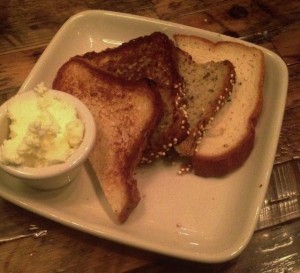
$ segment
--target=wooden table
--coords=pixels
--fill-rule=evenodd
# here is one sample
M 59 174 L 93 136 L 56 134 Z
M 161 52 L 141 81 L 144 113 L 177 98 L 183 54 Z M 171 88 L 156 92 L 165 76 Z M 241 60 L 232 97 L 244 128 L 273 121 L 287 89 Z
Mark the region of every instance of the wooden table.
M 89 0 L 83 1 L 71 0 L 67 1 L 61 0 L 49 1 L 26 0 L 22 1 L 12 0 L 0 2 L 0 99 L 2 103 L 16 93 L 39 57 L 60 26 L 71 16 L 78 12 L 89 9 L 102 9 L 130 13 L 175 22 L 237 37 L 256 43 L 275 52 L 283 58 L 289 68 L 289 86 L 284 119 L 274 167 L 274 171 L 283 166 L 292 166 L 295 186 L 299 190 L 300 177 L 299 173 L 300 139 L 300 1 L 258 0 L 185 0 L 151 0 L 103 1 Z M 249 244 L 240 256 L 229 262 L 213 265 L 185 261 L 137 249 L 95 237 L 63 226 L 22 209 L 0 198 L 0 238 L 24 234 L 36 226 L 48 232 L 46 236 L 38 238 L 31 237 L 0 244 L 0 272 L 8 273 L 63 272 L 151 272 L 262 272 L 267 273 L 276 272 L 300 272 L 300 220 L 298 220 L 300 203 L 299 191 L 293 191 L 293 201 L 296 209 L 293 214 L 286 215 L 273 224 L 263 226 L 255 232 Z

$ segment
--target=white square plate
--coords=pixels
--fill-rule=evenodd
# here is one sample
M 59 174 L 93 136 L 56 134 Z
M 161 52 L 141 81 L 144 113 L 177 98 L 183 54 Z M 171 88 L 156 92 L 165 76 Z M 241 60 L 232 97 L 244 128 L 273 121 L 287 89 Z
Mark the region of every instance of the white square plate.
M 246 246 L 254 232 L 261 205 L 267 189 L 279 136 L 286 98 L 288 77 L 286 65 L 275 53 L 260 47 L 264 53 L 266 62 L 266 75 L 264 91 L 264 108 L 258 124 L 255 147 L 248 160 L 240 169 L 222 179 L 206 179 L 190 174 L 181 176 L 177 175 L 178 167 L 160 162 L 146 168 L 139 168 L 136 175 L 142 198 L 141 202 L 125 224 L 117 225 L 111 221 L 101 190 L 90 170 L 90 165 L 86 164 L 76 181 L 63 189 L 52 191 L 37 191 L 0 171 L 0 196 L 24 208 L 76 229 L 115 241 L 176 257 L 203 262 L 222 262 L 237 256 Z M 73 16 L 62 26 L 40 58 L 21 88 L 20 92 L 30 90 L 42 81 L 50 87 L 59 67 L 72 56 L 94 50 L 96 51 L 115 46 L 130 39 L 157 31 L 163 32 L 172 37 L 174 33 L 193 34 L 213 40 L 232 40 L 242 43 L 246 42 L 190 27 L 148 18 L 106 11 L 86 11 Z

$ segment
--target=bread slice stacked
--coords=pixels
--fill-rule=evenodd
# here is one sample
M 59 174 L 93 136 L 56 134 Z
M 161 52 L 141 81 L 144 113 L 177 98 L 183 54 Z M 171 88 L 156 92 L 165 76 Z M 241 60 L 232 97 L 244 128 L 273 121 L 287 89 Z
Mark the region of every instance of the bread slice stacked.
M 198 142 L 200 141 L 203 136 L 205 130 L 213 120 L 216 114 L 224 105 L 230 97 L 235 80 L 235 71 L 233 65 L 227 60 L 218 62 L 196 63 L 189 54 L 179 49 L 177 51 L 177 55 L 179 71 L 185 82 L 185 89 L 187 105 L 186 109 L 190 128 L 188 137 L 182 142 L 175 146 L 176 151 L 182 156 L 189 157 L 193 156 Z
M 255 137 L 255 127 L 263 105 L 264 60 L 263 54 L 259 49 L 238 43 L 225 41 L 216 43 L 202 38 L 192 36 L 180 35 L 175 35 L 176 45 L 184 51 L 188 52 L 197 63 L 204 63 L 209 61 L 220 62 L 218 61 L 230 60 L 234 66 L 236 74 L 236 83 L 233 88 L 230 101 L 218 112 L 210 126 L 197 146 L 194 154 L 191 158 L 193 167 L 197 175 L 204 176 L 222 176 L 227 174 L 241 166 L 248 157 L 253 148 Z
M 208 64 L 198 64 L 194 62 L 189 54 L 175 47 L 173 42 L 164 34 L 160 32 L 155 32 L 150 35 L 139 37 L 129 41 L 115 48 L 110 48 L 100 52 L 87 52 L 86 54 L 76 57 L 85 61 L 97 69 L 103 70 L 111 74 L 124 79 L 134 81 L 144 78 L 148 78 L 155 81 L 164 103 L 164 115 L 156 129 L 148 141 L 148 145 L 144 151 L 142 159 L 142 163 L 150 163 L 166 154 L 171 148 L 176 147 L 176 149 L 181 155 L 190 156 L 194 150 L 197 142 L 202 135 L 205 128 L 214 115 L 224 104 L 231 92 L 235 73 L 233 67 L 229 61 L 215 62 L 211 62 Z
M 142 80 L 135 82 L 131 82 L 115 77 L 100 70 L 96 70 L 85 62 L 79 59 L 73 58 L 64 64 L 59 70 L 53 84 L 54 89 L 65 91 L 77 97 L 88 106 L 96 121 L 97 135 L 95 146 L 89 157 L 90 162 L 95 172 L 106 197 L 118 222 L 123 223 L 140 201 L 140 196 L 136 181 L 133 176 L 133 171 L 140 160 L 148 139 L 154 129 L 157 125 L 161 117 L 163 109 L 160 96 L 153 83 L 148 80 Z
M 164 111 L 162 119 L 149 140 L 146 148 L 144 151 L 142 161 L 146 163 L 150 163 L 154 160 L 165 155 L 168 150 L 187 136 L 188 128 L 187 116 L 184 107 L 184 100 L 183 79 L 179 73 L 174 54 L 175 47 L 173 42 L 164 34 L 160 32 L 155 32 L 150 35 L 139 37 L 114 48 L 110 48 L 100 52 L 89 52 L 81 56 L 77 56 L 91 65 L 96 68 L 126 80 L 134 81 L 146 78 L 153 80 L 156 84 L 164 104 Z
M 254 142 L 254 127 L 262 106 L 263 56 L 259 50 L 234 43 L 225 42 L 215 44 L 207 40 L 191 36 L 175 35 L 176 46 L 164 33 L 156 32 L 150 35 L 136 38 L 117 47 L 99 52 L 88 52 L 80 56 L 74 56 L 60 68 L 53 83 L 53 88 L 65 91 L 81 99 L 93 113 L 97 126 L 97 139 L 95 148 L 89 158 L 110 206 L 119 222 L 123 223 L 140 201 L 140 196 L 136 181 L 133 176 L 133 171 L 139 163 L 150 163 L 166 154 L 170 149 L 175 148 L 179 155 L 190 160 L 197 175 L 206 176 L 220 176 L 226 174 L 241 165 L 250 153 Z

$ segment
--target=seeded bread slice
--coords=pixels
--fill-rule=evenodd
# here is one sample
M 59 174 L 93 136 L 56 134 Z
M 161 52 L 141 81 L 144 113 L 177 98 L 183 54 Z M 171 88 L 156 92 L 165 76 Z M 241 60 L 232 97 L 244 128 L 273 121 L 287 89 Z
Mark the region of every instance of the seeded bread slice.
M 233 84 L 235 83 L 235 73 L 233 65 L 229 61 L 211 62 L 198 64 L 192 60 L 191 56 L 182 50 L 178 49 L 177 53 L 178 65 L 180 73 L 184 79 L 185 83 L 187 106 L 186 111 L 187 111 L 189 126 L 190 126 L 189 135 L 185 140 L 175 147 L 176 151 L 182 156 L 190 157 L 194 154 L 197 143 L 202 137 L 205 129 L 212 121 L 215 115 L 223 106 L 229 98 L 232 91 Z
M 89 52 L 81 56 L 77 56 L 96 68 L 127 80 L 131 80 L 135 81 L 140 79 L 147 78 L 156 82 L 156 83 L 164 104 L 164 113 L 160 123 L 155 130 L 151 137 L 143 154 L 142 163 L 150 163 L 155 159 L 165 155 L 170 148 L 184 139 L 187 135 L 188 125 L 185 111 L 182 106 L 184 94 L 183 85 L 183 80 L 179 73 L 174 55 L 175 44 L 164 34 L 159 32 L 155 32 L 150 35 L 142 36 L 124 43 L 119 46 L 114 48 L 110 48 L 100 52 Z
M 232 91 L 231 100 L 220 110 L 199 144 L 197 145 L 195 154 L 192 158 L 192 164 L 196 174 L 203 176 L 221 176 L 225 175 L 241 166 L 246 160 L 253 149 L 255 138 L 255 127 L 261 111 L 263 103 L 264 61 L 263 53 L 259 49 L 238 43 L 225 41 L 216 43 L 210 41 L 199 37 L 180 35 L 176 35 L 175 38 L 178 47 L 189 53 L 196 62 L 203 63 L 210 61 L 220 62 L 218 61 L 229 60 L 234 65 L 236 73 L 236 83 Z
M 133 175 L 133 171 L 140 160 L 144 148 L 150 135 L 156 126 L 162 114 L 162 104 L 160 96 L 157 90 L 149 80 L 142 80 L 138 82 L 130 82 L 115 77 L 102 71 L 97 70 L 83 61 L 74 58 L 64 64 L 59 70 L 53 84 L 53 88 L 67 92 L 75 96 L 88 106 L 95 119 L 97 132 L 96 143 L 89 157 L 90 162 L 96 174 L 101 186 L 110 206 L 118 221 L 122 223 L 126 220 L 132 211 L 138 204 L 140 200 L 140 196 L 136 181 Z

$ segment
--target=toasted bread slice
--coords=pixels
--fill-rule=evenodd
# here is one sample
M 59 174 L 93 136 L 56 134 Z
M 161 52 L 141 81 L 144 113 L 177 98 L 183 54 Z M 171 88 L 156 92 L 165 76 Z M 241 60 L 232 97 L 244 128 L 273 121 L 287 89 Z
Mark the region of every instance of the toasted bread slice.
M 163 156 L 173 145 L 179 143 L 187 136 L 188 126 L 186 114 L 183 105 L 184 99 L 183 80 L 179 73 L 174 55 L 174 44 L 164 33 L 156 32 L 150 35 L 139 37 L 129 41 L 115 48 L 110 48 L 100 52 L 88 52 L 82 56 L 78 56 L 96 68 L 127 80 L 138 80 L 144 78 L 148 78 L 156 82 L 164 104 L 164 115 L 149 141 L 143 155 L 142 162 L 151 162 L 156 158 Z
M 180 35 L 175 35 L 176 44 L 183 50 L 189 53 L 196 62 L 201 63 L 209 61 L 213 61 L 217 62 L 225 60 L 230 60 L 235 67 L 236 75 L 236 83 L 232 91 L 231 100 L 217 114 L 201 141 L 196 148 L 196 152 L 192 158 L 192 164 L 197 175 L 206 176 L 221 176 L 225 175 L 241 166 L 246 160 L 253 149 L 255 138 L 255 127 L 261 111 L 263 103 L 264 61 L 263 53 L 259 49 L 238 43 L 226 41 L 216 43 L 199 37 Z
M 186 110 L 188 115 L 188 119 L 190 127 L 190 135 L 183 141 L 179 145 L 175 146 L 176 151 L 182 156 L 192 157 L 196 147 L 203 135 L 204 131 L 214 118 L 215 114 L 220 110 L 229 98 L 235 81 L 235 73 L 233 65 L 227 60 L 218 62 L 198 63 L 194 62 L 189 54 L 179 49 L 177 53 L 178 59 L 178 65 L 180 73 L 183 76 L 185 83 L 187 106 Z
M 96 143 L 94 148 L 89 157 L 90 162 L 96 174 L 105 195 L 118 221 L 122 223 L 127 219 L 132 210 L 136 207 L 140 200 L 140 196 L 136 181 L 133 176 L 133 172 L 141 157 L 144 148 L 151 133 L 158 123 L 162 113 L 162 104 L 160 96 L 158 92 L 149 80 L 141 80 L 138 82 L 130 82 L 115 77 L 102 71 L 97 70 L 83 61 L 78 59 L 71 59 L 60 68 L 53 83 L 53 88 L 67 92 L 75 96 L 87 105 L 95 118 L 97 131 Z

